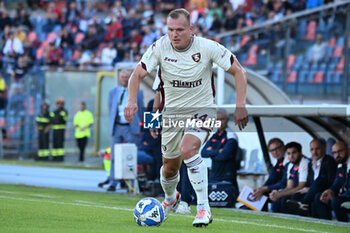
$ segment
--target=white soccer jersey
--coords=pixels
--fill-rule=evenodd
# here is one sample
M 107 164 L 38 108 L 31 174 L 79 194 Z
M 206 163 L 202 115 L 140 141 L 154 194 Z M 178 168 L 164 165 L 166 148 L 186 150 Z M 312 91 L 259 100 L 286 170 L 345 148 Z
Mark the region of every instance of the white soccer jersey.
M 227 71 L 231 66 L 234 61 L 235 57 L 231 52 L 217 42 L 203 38 L 194 36 L 191 44 L 187 50 L 181 51 L 176 50 L 171 44 L 169 37 L 165 35 L 151 45 L 141 59 L 140 64 L 147 72 L 151 72 L 158 64 L 160 68 L 160 73 L 161 85 L 163 86 L 165 94 L 165 105 L 167 108 L 200 107 L 210 107 L 214 106 L 214 97 L 215 93 L 214 84 L 214 80 L 212 70 L 212 64 L 215 63 Z

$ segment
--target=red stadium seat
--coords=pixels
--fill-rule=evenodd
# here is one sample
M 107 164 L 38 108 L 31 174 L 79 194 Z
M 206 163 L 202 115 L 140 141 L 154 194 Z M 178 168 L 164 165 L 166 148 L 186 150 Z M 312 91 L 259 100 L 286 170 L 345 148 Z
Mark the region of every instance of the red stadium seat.
M 344 56 L 341 56 L 340 60 L 339 61 L 336 66 L 335 73 L 343 73 L 344 71 L 344 58 L 345 60 Z
M 255 54 L 249 54 L 247 59 L 244 63 L 243 61 L 243 65 L 249 66 L 252 65 L 257 65 L 257 55 Z
M 333 37 L 329 39 L 328 42 L 328 46 L 331 47 L 335 47 L 336 43 L 336 39 L 337 38 Z
M 296 58 L 294 54 L 290 54 L 288 57 L 288 69 L 289 71 L 295 62 L 296 60 Z
M 247 42 L 249 42 L 251 38 L 250 36 L 245 36 L 241 39 L 240 44 L 240 48 L 241 48 L 247 44 Z
M 334 49 L 333 53 L 331 57 L 339 57 L 343 55 L 343 46 L 338 46 Z
M 313 20 L 308 23 L 306 31 L 306 36 L 301 40 L 315 40 L 316 38 L 316 33 L 317 25 L 316 21 Z
M 296 71 L 292 71 L 292 73 L 291 71 L 288 77 L 287 80 L 288 83 L 295 83 L 297 80 L 297 72 Z
M 324 72 L 318 71 L 320 72 L 316 72 L 316 75 L 315 73 L 314 78 L 311 82 L 312 83 L 322 83 L 324 79 Z

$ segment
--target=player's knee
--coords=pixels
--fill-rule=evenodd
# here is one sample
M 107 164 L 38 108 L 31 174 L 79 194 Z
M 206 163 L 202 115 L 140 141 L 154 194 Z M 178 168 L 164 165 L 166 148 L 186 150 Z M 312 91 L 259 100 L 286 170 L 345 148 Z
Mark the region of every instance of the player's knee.
M 184 160 L 186 160 L 197 154 L 198 154 L 198 148 L 196 146 L 188 145 L 182 145 L 180 148 L 181 155 Z
M 178 169 L 175 168 L 175 167 L 165 166 L 167 167 L 163 167 L 163 175 L 165 178 L 169 178 L 173 177 L 178 173 Z

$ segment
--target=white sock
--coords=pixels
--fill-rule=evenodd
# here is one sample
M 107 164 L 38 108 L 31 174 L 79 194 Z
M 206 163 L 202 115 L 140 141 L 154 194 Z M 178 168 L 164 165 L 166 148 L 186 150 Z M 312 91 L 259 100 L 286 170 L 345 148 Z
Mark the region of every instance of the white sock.
M 189 159 L 184 161 L 187 167 L 188 175 L 190 181 L 196 193 L 197 199 L 197 206 L 202 205 L 203 205 L 204 209 L 209 210 L 210 210 L 208 198 L 208 174 L 207 167 L 200 156 L 197 154 Z
M 162 188 L 165 194 L 165 199 L 166 203 L 170 204 L 174 202 L 176 198 L 176 188 L 180 178 L 179 172 L 173 177 L 169 178 L 165 178 L 163 175 L 163 165 L 160 170 L 160 180 Z

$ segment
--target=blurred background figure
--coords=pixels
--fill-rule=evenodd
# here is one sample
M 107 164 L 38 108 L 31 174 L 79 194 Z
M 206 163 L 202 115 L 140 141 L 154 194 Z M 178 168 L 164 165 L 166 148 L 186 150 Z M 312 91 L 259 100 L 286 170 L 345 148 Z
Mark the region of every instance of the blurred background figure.
M 37 160 L 43 160 L 47 161 L 49 158 L 50 153 L 49 144 L 49 131 L 51 126 L 51 122 L 49 108 L 49 104 L 44 102 L 41 106 L 41 110 L 39 114 L 36 118 L 36 126 L 38 134 L 38 155 Z
M 122 70 L 119 75 L 119 85 L 113 88 L 109 92 L 108 100 L 109 120 L 109 127 L 111 139 L 111 163 L 114 164 L 114 160 L 115 156 L 114 151 L 114 145 L 118 143 L 133 143 L 138 145 L 140 140 L 139 135 L 141 131 L 140 123 L 142 119 L 143 103 L 143 92 L 141 89 L 137 97 L 138 108 L 138 112 L 135 114 L 133 122 L 130 123 L 125 120 L 124 115 L 124 109 L 127 103 L 128 97 L 128 82 L 130 74 L 129 70 Z M 107 190 L 112 192 L 116 191 L 116 185 L 121 182 L 114 179 L 114 167 L 112 164 L 110 175 L 110 185 Z M 123 182 L 120 184 L 123 185 Z
M 68 113 L 66 109 L 64 109 L 64 99 L 59 97 L 56 101 L 56 105 L 57 107 L 54 111 L 50 113 L 53 132 L 53 146 L 52 151 L 53 161 L 63 161 L 65 152 L 64 149 L 65 132 Z
M 80 111 L 77 112 L 74 117 L 75 136 L 77 144 L 77 145 L 79 149 L 79 161 L 82 162 L 84 161 L 84 154 L 86 146 L 88 142 L 88 139 L 91 135 L 91 131 L 90 129 L 94 122 L 93 116 L 91 112 L 90 111 L 86 109 L 86 104 L 83 100 L 80 105 Z
M 106 172 L 107 178 L 105 181 L 99 183 L 98 186 L 98 187 L 103 188 L 103 186 L 109 184 L 109 180 L 111 167 L 111 147 L 106 148 L 108 149 L 103 149 L 98 152 L 99 156 L 103 158 L 104 168 Z

